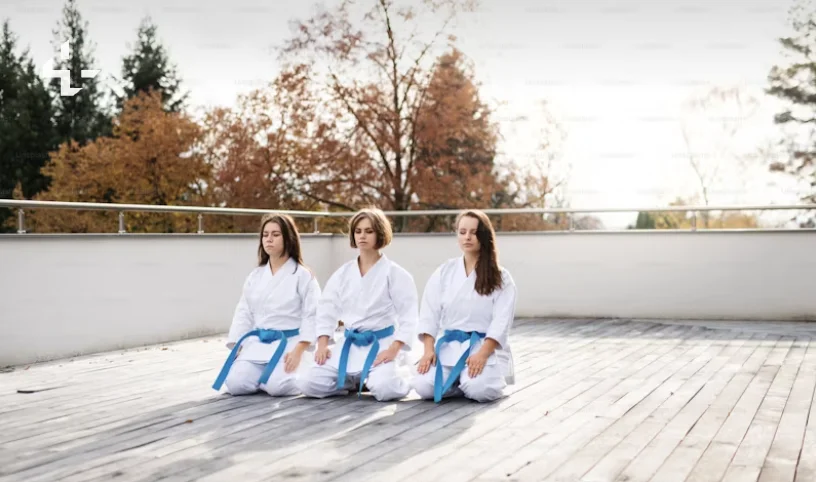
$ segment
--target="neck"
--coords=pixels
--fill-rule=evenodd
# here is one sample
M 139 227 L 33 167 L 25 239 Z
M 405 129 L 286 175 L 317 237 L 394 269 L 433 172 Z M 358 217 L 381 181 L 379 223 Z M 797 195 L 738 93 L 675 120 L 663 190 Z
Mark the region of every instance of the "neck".
M 287 254 L 284 254 L 279 257 L 274 257 L 270 256 L 269 263 L 273 270 L 276 270 L 282 266 L 288 261 L 289 257 Z
M 478 254 L 470 253 L 464 253 L 464 257 L 466 269 L 469 272 L 473 270 L 478 260 Z
M 371 250 L 368 249 L 364 250 L 360 250 L 359 259 L 361 263 L 367 265 L 371 265 L 377 262 L 381 256 L 379 250 Z

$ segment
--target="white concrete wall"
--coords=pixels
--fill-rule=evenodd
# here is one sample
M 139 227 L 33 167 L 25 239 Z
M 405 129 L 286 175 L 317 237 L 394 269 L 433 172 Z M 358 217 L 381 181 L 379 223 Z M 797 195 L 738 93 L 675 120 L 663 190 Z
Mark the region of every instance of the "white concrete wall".
M 226 332 L 245 276 L 255 265 L 257 238 L 251 235 L 0 235 L 0 367 Z M 588 317 L 733 319 L 746 320 L 816 320 L 816 292 L 812 281 L 816 268 L 816 231 L 753 232 L 645 232 L 500 234 L 501 263 L 510 270 L 519 288 L 518 317 Z M 385 253 L 413 273 L 420 295 L 431 272 L 445 259 L 460 255 L 453 235 L 398 235 Z M 304 235 L 304 256 L 322 284 L 342 262 L 354 256 L 345 236 Z

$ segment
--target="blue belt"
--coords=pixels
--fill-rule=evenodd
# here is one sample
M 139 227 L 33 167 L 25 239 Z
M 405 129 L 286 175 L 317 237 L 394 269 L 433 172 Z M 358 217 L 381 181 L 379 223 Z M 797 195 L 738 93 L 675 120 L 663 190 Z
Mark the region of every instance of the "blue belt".
M 283 354 L 287 345 L 287 338 L 300 335 L 299 329 L 282 330 L 260 329 L 256 329 L 245 334 L 236 343 L 224 364 L 212 388 L 216 390 L 220 390 L 237 356 L 240 346 L 245 339 L 251 336 L 257 336 L 261 342 L 268 344 L 280 340 L 278 347 L 270 360 L 267 364 L 259 380 L 259 384 L 263 384 L 267 382 Z
M 337 384 L 336 388 L 340 391 L 344 387 L 351 344 L 358 346 L 371 346 L 362 371 L 359 385 L 358 398 L 361 394 L 363 385 L 367 377 L 371 367 L 379 351 L 379 340 L 392 335 L 395 331 L 393 324 L 392 326 L 376 331 L 369 331 L 345 330 L 345 341 L 342 350 L 339 362 Z
M 443 336 L 437 341 L 435 349 L 436 353 L 436 368 L 434 384 L 434 402 L 439 403 L 442 399 L 443 395 L 451 388 L 453 384 L 459 377 L 465 366 L 467 359 L 474 344 L 480 339 L 486 337 L 486 333 L 478 332 L 467 332 L 460 330 L 446 330 Z M 450 373 L 448 380 L 444 383 L 442 364 L 439 358 L 440 349 L 443 344 L 453 341 L 464 342 L 469 340 L 470 343 L 466 351 L 462 354 Z

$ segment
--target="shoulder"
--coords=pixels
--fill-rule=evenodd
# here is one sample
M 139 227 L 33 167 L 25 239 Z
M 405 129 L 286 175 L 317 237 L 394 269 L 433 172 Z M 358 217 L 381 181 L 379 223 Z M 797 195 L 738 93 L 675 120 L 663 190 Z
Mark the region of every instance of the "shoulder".
M 505 267 L 501 266 L 499 268 L 500 270 L 502 281 L 504 287 L 511 286 L 515 286 L 514 280 L 510 272 Z
M 345 262 L 336 270 L 335 270 L 334 274 L 338 274 L 343 273 L 350 269 L 353 266 L 357 267 L 357 259 L 355 258 Z
M 317 279 L 312 271 L 312 270 L 303 264 L 298 263 L 297 268 L 296 275 L 299 281 L 304 282 L 309 282 Z
M 356 259 L 346 262 L 333 272 L 331 276 L 330 275 L 330 280 L 342 279 L 346 274 L 351 267 L 357 265 Z
M 458 264 L 462 262 L 462 257 L 454 257 L 456 258 L 451 258 L 445 261 L 436 268 L 430 277 L 438 277 L 444 279 L 453 272 L 454 272 Z
M 247 280 L 254 279 L 261 277 L 264 273 L 264 270 L 269 269 L 267 265 L 265 264 L 261 266 L 258 266 L 252 269 L 247 276 Z
M 441 273 L 446 273 L 451 271 L 455 269 L 459 263 L 462 263 L 462 257 L 455 257 L 447 260 L 440 265 L 438 269 Z
M 246 287 L 250 286 L 253 282 L 261 277 L 264 269 L 268 269 L 266 265 L 261 265 L 263 266 L 258 266 L 251 270 L 246 276 L 244 282 L 244 286 Z
M 413 282 L 414 279 L 410 272 L 400 265 L 392 260 L 389 259 L 388 261 L 390 265 L 388 273 L 393 278 L 401 279 L 407 281 Z

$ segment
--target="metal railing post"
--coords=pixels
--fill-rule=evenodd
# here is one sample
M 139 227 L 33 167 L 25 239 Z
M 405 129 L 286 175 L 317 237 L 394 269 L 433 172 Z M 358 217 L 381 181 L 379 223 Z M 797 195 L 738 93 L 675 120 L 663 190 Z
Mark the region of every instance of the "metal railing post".
M 119 214 L 119 225 L 118 234 L 122 234 L 126 233 L 124 221 L 124 211 L 120 211 Z
M 25 226 L 25 216 L 24 211 L 22 208 L 18 209 L 18 228 L 17 233 L 20 234 L 24 234 L 26 233 Z
M 198 222 L 198 227 L 197 232 L 198 234 L 202 234 L 204 233 L 203 226 L 203 214 L 198 214 L 197 218 Z

